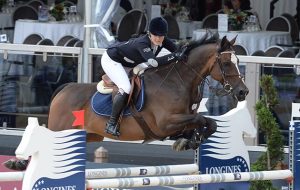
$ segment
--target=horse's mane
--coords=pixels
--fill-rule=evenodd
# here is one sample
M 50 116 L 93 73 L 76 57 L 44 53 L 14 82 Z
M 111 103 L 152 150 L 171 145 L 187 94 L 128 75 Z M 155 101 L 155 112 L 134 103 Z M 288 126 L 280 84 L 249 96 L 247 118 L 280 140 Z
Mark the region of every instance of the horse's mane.
M 183 48 L 185 45 L 186 49 L 184 52 L 185 55 L 189 55 L 190 51 L 200 46 L 205 44 L 216 43 L 219 41 L 219 35 L 216 31 L 216 33 L 212 33 L 211 31 L 207 31 L 203 37 L 199 40 L 195 40 L 191 41 L 187 44 L 183 44 L 179 45 L 179 48 Z

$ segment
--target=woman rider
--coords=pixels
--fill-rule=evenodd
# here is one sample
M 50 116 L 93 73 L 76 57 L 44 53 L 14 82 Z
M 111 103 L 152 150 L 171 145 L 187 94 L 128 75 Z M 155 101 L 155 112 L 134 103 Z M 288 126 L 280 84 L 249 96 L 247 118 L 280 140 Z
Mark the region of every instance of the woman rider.
M 120 136 L 118 121 L 121 113 L 126 104 L 131 87 L 130 82 L 123 66 L 133 68 L 135 74 L 145 69 L 150 66 L 155 67 L 162 64 L 166 64 L 180 60 L 180 52 L 173 53 L 160 57 L 156 57 L 163 47 L 171 52 L 176 52 L 177 47 L 170 39 L 166 37 L 168 30 L 168 25 L 165 19 L 161 17 L 157 17 L 152 19 L 149 25 L 149 30 L 147 34 L 137 38 L 131 39 L 126 42 L 121 42 L 111 45 L 104 53 L 101 59 L 101 64 L 104 71 L 113 82 L 118 86 L 119 90 L 113 99 L 112 112 L 111 116 L 106 125 L 106 132 L 115 136 Z

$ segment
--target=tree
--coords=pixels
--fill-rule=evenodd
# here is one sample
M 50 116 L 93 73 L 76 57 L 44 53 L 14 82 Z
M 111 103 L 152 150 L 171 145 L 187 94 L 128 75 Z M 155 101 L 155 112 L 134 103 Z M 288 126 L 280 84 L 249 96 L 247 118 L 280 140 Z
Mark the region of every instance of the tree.
M 283 138 L 280 132 L 278 122 L 277 124 L 276 120 L 273 115 L 272 110 L 278 103 L 277 91 L 274 86 L 274 82 L 271 75 L 263 75 L 260 81 L 260 86 L 262 91 L 262 95 L 260 100 L 256 104 L 255 108 L 258 119 L 259 130 L 263 133 L 266 141 L 267 147 L 266 151 L 256 162 L 251 165 L 251 170 L 255 171 L 274 170 L 278 164 L 283 162 L 284 156 L 284 151 Z M 277 189 L 272 186 L 271 181 L 252 181 L 251 184 L 250 190 L 262 190 L 260 189 L 268 190 L 272 190 Z

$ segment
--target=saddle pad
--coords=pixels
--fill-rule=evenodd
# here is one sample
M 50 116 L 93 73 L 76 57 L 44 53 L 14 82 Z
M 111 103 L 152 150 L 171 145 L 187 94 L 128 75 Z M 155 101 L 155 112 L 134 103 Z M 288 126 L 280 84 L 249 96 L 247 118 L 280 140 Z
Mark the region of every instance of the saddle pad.
M 110 116 L 112 112 L 112 94 L 103 94 L 97 91 L 93 96 L 91 100 L 91 105 L 94 112 L 99 115 L 104 116 Z M 135 105 L 137 110 L 139 111 L 143 108 L 144 102 L 144 82 L 142 79 L 141 86 L 141 90 Z M 131 115 L 130 109 L 127 105 L 123 112 L 123 116 L 127 116 Z

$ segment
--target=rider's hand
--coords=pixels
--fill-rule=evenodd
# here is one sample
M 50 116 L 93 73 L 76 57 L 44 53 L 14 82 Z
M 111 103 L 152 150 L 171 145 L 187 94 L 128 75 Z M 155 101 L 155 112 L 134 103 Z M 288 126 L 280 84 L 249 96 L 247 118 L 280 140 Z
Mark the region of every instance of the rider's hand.
M 153 67 L 157 67 L 158 65 L 158 64 L 157 60 L 156 60 L 152 58 L 151 58 L 147 60 L 146 64 L 149 66 Z
M 187 59 L 187 55 L 185 55 L 186 49 L 187 51 L 187 46 L 183 46 L 183 47 L 176 51 L 174 55 L 175 55 L 176 59 L 179 61 L 185 61 Z
M 133 73 L 136 75 L 140 75 L 144 73 L 145 69 L 149 68 L 147 67 L 149 66 L 145 63 L 142 63 L 138 65 L 133 68 Z

